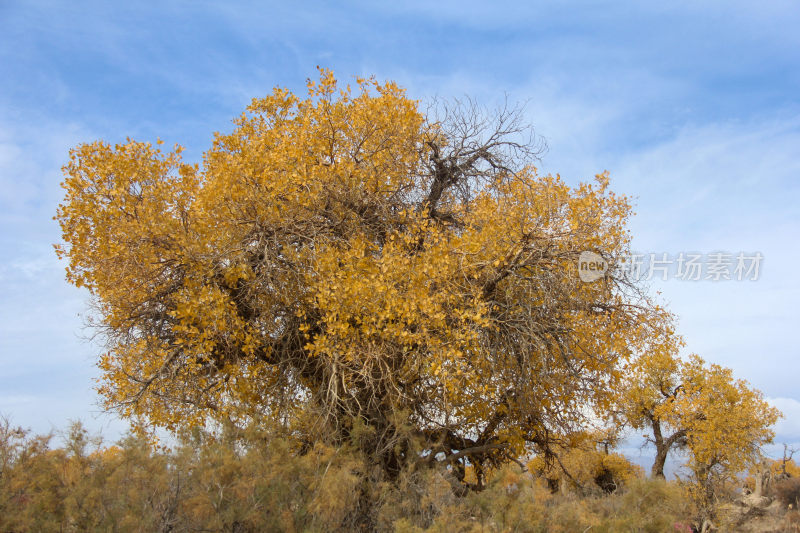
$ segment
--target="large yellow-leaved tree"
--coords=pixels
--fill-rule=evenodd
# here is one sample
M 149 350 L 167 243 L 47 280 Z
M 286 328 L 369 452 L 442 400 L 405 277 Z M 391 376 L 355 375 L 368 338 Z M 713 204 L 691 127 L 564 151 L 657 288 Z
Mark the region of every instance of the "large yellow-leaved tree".
M 239 424 L 280 424 L 305 443 L 323 437 L 346 441 L 358 427 L 358 441 L 390 478 L 408 463 L 447 464 L 463 479 L 464 466 L 474 465 L 479 485 L 485 469 L 549 447 L 555 437 L 576 429 L 587 415 L 606 408 L 619 377 L 619 361 L 645 348 L 654 331 L 664 327 L 670 317 L 649 302 L 614 268 L 628 252 L 628 200 L 611 192 L 607 175 L 571 188 L 557 176 L 536 174 L 536 145 L 528 142 L 517 112 L 485 114 L 471 106 L 453 105 L 429 117 L 397 85 L 363 78 L 344 88 L 324 69 L 302 98 L 282 88 L 252 102 L 229 134 L 217 134 L 201 165 L 182 162 L 180 147 L 164 152 L 159 145 L 132 141 L 114 146 L 101 141 L 76 146 L 65 169 L 66 198 L 57 212 L 64 239 L 57 252 L 68 261 L 67 280 L 90 291 L 96 306 L 95 322 L 109 345 L 99 362 L 103 374 L 99 389 L 108 406 L 128 417 L 171 429 L 218 419 Z M 593 284 L 580 281 L 575 262 L 582 251 L 595 251 L 612 267 Z

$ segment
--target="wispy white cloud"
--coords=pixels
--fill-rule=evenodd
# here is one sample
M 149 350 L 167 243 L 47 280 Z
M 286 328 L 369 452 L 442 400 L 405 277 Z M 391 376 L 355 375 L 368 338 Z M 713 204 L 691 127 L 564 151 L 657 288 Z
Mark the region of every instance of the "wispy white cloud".
M 17 406 L 21 404 L 27 404 L 31 403 L 36 400 L 35 396 L 29 395 L 6 395 L 4 396 L 0 396 L 0 414 L 8 407 L 12 407 Z
M 796 147 L 800 145 L 800 114 L 785 113 L 783 117 L 769 117 L 751 121 L 687 125 L 668 140 L 632 150 L 622 150 L 608 158 L 617 189 L 635 196 L 637 215 L 632 222 L 635 248 L 643 252 L 662 252 L 699 251 L 760 252 L 765 256 L 759 281 L 737 282 L 682 282 L 675 280 L 653 283 L 680 318 L 679 331 L 687 337 L 689 351 L 695 351 L 711 361 L 733 367 L 737 374 L 772 395 L 787 395 L 796 388 L 791 372 L 775 372 L 780 367 L 795 368 L 798 354 L 790 335 L 794 310 L 800 294 L 800 280 L 797 275 L 800 251 L 793 243 L 800 229 L 800 212 L 795 201 L 800 193 L 800 160 L 796 155 Z
M 11 120 L 0 120 L 0 289 L 0 391 L 0 413 L 10 416 L 14 422 L 44 433 L 64 425 L 68 419 L 84 419 L 93 430 L 115 424 L 115 437 L 119 429 L 114 417 L 95 418 L 97 397 L 93 389 L 93 378 L 98 374 L 94 364 L 96 348 L 83 339 L 83 322 L 79 314 L 86 311 L 86 295 L 64 283 L 64 265 L 55 256 L 52 246 L 61 237 L 57 225 L 52 219 L 62 197 L 60 168 L 66 161 L 69 148 L 92 137 L 88 130 L 74 122 Z

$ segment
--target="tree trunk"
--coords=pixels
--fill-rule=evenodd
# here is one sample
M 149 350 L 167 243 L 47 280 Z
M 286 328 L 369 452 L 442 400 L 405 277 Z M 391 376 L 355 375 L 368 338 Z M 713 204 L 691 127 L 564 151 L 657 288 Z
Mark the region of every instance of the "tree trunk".
M 654 443 L 656 447 L 656 456 L 651 471 L 651 475 L 653 478 L 658 477 L 664 479 L 664 467 L 669 447 L 664 441 L 659 420 L 651 418 L 651 422 L 653 430 L 654 439 Z
M 651 473 L 651 477 L 659 477 L 663 479 L 665 478 L 664 471 L 665 462 L 667 457 L 668 449 L 663 443 L 659 447 L 657 444 L 656 455 L 652 468 Z
M 651 477 L 659 477 L 664 479 L 664 467 L 668 453 L 674 446 L 680 446 L 686 435 L 686 429 L 681 429 L 666 438 L 663 437 L 660 421 L 651 416 L 651 423 L 653 430 L 653 442 L 656 448 L 656 455 L 651 472 Z
M 769 491 L 772 475 L 769 464 L 765 463 L 761 463 L 755 474 L 755 482 L 754 495 L 758 497 L 762 497 Z

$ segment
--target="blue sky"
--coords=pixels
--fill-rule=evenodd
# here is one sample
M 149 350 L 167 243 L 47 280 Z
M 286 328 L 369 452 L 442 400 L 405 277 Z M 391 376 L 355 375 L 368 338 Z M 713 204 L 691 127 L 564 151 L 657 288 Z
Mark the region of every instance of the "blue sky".
M 798 237 L 800 214 L 800 11 L 799 1 L 751 2 L 479 2 L 338 3 L 140 2 L 134 5 L 106 2 L 52 2 L 0 0 L 0 370 L 0 413 L 42 432 L 78 417 L 113 438 L 125 425 L 99 411 L 92 388 L 99 345 L 88 340 L 82 317 L 87 311 L 87 294 L 67 286 L 51 247 L 60 237 L 52 217 L 61 198 L 60 171 L 70 146 L 100 138 L 114 143 L 126 138 L 184 144 L 189 158 L 198 160 L 216 130 L 226 130 L 252 97 L 263 95 L 278 84 L 300 92 L 317 65 L 331 68 L 341 79 L 364 74 L 397 81 L 415 98 L 470 96 L 489 107 L 505 99 L 527 102 L 526 116 L 550 146 L 538 167 L 575 183 L 609 169 L 615 190 L 634 196 L 637 214 L 632 223 L 636 249 L 646 252 L 762 252 L 764 259 L 758 281 L 688 282 L 671 279 L 652 286 L 680 317 L 679 329 L 692 351 L 713 362 L 729 366 L 763 392 L 788 415 L 777 427 L 779 442 L 800 442 L 800 365 L 795 320 L 800 295 Z

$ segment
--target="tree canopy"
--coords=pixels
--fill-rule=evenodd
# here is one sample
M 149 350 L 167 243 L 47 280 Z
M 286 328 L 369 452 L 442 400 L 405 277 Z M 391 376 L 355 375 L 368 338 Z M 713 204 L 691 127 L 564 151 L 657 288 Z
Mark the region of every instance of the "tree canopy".
M 760 461 L 760 447 L 772 440 L 774 433 L 770 428 L 782 414 L 765 401 L 761 392 L 753 388 L 744 380 L 734 378 L 731 370 L 716 364 L 708 364 L 696 354 L 683 361 L 674 351 L 681 341 L 673 338 L 670 342 L 662 343 L 660 351 L 653 351 L 638 358 L 627 373 L 619 403 L 624 421 L 633 428 L 650 430 L 654 435 L 648 438 L 656 447 L 657 455 L 652 471 L 653 475 L 663 477 L 664 460 L 671 449 L 687 449 L 691 452 L 692 465 L 702 470 L 721 469 L 733 473 L 740 472 Z
M 653 434 L 644 436 L 655 446 L 656 455 L 652 470 L 652 476 L 663 478 L 665 462 L 670 451 L 681 450 L 688 452 L 685 465 L 689 470 L 688 487 L 693 499 L 707 518 L 712 516 L 717 489 L 740 473 L 760 464 L 763 459 L 761 448 L 775 437 L 771 427 L 782 414 L 764 399 L 762 393 L 743 380 L 734 378 L 731 370 L 716 364 L 708 364 L 696 354 L 684 360 L 678 357 L 677 350 L 683 343 L 679 337 L 668 335 L 652 350 L 636 359 L 626 373 L 618 404 L 622 422 L 636 429 L 646 429 Z
M 90 291 L 96 306 L 96 324 L 107 342 L 99 388 L 108 406 L 130 418 L 173 429 L 217 419 L 238 424 L 279 424 L 303 442 L 324 436 L 347 440 L 358 427 L 362 447 L 373 452 L 388 475 L 411 461 L 444 461 L 462 475 L 467 464 L 475 466 L 480 484 L 482 468 L 517 459 L 531 450 L 546 451 L 559 436 L 574 430 L 593 412 L 608 406 L 620 377 L 620 362 L 647 350 L 655 333 L 669 326 L 669 314 L 651 303 L 616 267 L 628 255 L 630 201 L 610 191 L 608 174 L 571 187 L 558 176 L 538 174 L 535 166 L 538 147 L 514 110 L 485 113 L 471 105 L 449 104 L 428 115 L 394 83 L 358 78 L 352 87 L 341 85 L 324 69 L 318 81 L 309 81 L 304 99 L 283 88 L 254 100 L 229 134 L 217 133 L 201 165 L 183 162 L 180 147 L 164 152 L 159 144 L 131 141 L 113 146 L 101 140 L 76 147 L 64 169 L 66 197 L 57 213 L 65 242 L 56 249 L 68 261 L 67 280 Z M 576 261 L 582 251 L 598 252 L 611 267 L 603 278 L 587 284 L 577 276 Z

